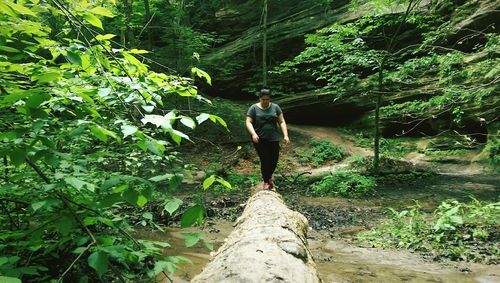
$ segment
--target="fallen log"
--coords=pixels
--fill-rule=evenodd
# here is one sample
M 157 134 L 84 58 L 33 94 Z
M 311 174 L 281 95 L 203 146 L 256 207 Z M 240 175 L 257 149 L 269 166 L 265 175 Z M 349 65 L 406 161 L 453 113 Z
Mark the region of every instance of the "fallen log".
M 200 274 L 195 277 L 191 282 L 299 282 L 320 282 L 314 261 L 308 248 L 306 234 L 308 227 L 307 219 L 301 214 L 287 208 L 279 194 L 271 191 L 260 191 L 250 198 L 242 214 L 236 222 L 234 231 L 228 237 L 225 242 L 213 256 L 213 258 Z

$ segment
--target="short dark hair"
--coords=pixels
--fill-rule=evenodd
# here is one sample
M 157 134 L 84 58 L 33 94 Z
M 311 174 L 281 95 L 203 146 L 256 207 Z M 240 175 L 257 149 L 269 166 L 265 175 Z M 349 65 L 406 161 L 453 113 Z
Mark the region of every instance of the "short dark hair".
M 272 94 L 270 89 L 268 88 L 263 88 L 260 90 L 259 97 L 265 96 L 268 95 L 266 96 L 271 96 Z

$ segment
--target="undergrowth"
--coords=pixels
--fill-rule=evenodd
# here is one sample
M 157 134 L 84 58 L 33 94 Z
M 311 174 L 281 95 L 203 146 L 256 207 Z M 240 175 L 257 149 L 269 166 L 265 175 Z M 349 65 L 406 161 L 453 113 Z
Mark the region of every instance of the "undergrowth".
M 422 211 L 418 203 L 408 209 L 400 211 L 389 208 L 391 214 L 389 220 L 379 225 L 370 231 L 364 232 L 357 235 L 357 242 L 367 243 L 374 247 L 383 247 L 404 248 L 431 254 L 438 258 L 447 258 L 453 260 L 460 260 L 480 262 L 491 264 L 498 264 L 499 248 L 500 209 L 500 202 L 486 203 L 474 199 L 469 203 L 463 203 L 456 200 L 446 200 L 431 214 L 427 214 Z

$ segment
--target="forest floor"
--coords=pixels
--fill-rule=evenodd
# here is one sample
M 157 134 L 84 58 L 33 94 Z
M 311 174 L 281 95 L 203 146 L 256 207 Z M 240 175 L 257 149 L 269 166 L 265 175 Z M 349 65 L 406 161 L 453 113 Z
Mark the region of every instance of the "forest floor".
M 387 208 L 402 209 L 412 206 L 417 200 L 423 210 L 432 211 L 444 200 L 452 198 L 465 201 L 472 196 L 479 200 L 497 200 L 500 191 L 498 174 L 488 172 L 485 166 L 471 161 L 480 153 L 475 151 L 438 158 L 430 157 L 417 151 L 411 152 L 392 164 L 393 169 L 405 172 L 409 169 L 430 170 L 439 174 L 421 178 L 383 183 L 377 190 L 377 195 L 361 199 L 352 199 L 337 197 L 314 197 L 307 194 L 308 188 L 296 182 L 298 176 L 307 176 L 312 179 L 345 169 L 349 166 L 352 160 L 326 162 L 318 166 L 308 166 L 299 160 L 298 154 L 310 149 L 312 140 L 328 140 L 336 144 L 341 144 L 349 155 L 355 154 L 364 157 L 373 155 L 371 151 L 356 144 L 356 139 L 338 129 L 313 126 L 289 125 L 291 143 L 282 148 L 280 162 L 276 175 L 278 190 L 283 196 L 288 205 L 306 216 L 312 229 L 308 236 L 309 244 L 322 279 L 327 282 L 500 282 L 500 272 L 497 265 L 460 262 L 436 261 L 431 256 L 403 250 L 385 250 L 357 246 L 352 239 L 356 233 L 367 230 L 387 218 Z M 217 249 L 232 230 L 232 223 L 241 213 L 248 198 L 259 185 L 259 162 L 250 142 L 236 152 L 231 144 L 218 155 L 204 153 L 203 149 L 195 148 L 191 149 L 191 158 L 201 168 L 223 176 L 240 176 L 241 186 L 228 191 L 221 187 L 203 193 L 208 216 L 206 223 L 201 229 Z M 142 230 L 144 238 L 167 241 L 175 248 L 165 251 L 170 255 L 182 255 L 191 259 L 194 264 L 187 264 L 175 274 L 175 282 L 188 281 L 201 271 L 210 258 L 208 249 L 200 244 L 190 248 L 184 248 L 182 237 L 184 233 L 197 231 L 201 228 L 182 229 L 169 227 L 165 233 L 150 233 Z M 187 201 L 196 189 L 180 192 L 178 197 Z M 194 172 L 193 177 L 199 181 L 190 182 L 193 187 L 203 179 L 202 172 Z M 246 177 L 245 182 L 241 181 L 242 176 Z M 420 144 L 427 143 L 421 139 Z

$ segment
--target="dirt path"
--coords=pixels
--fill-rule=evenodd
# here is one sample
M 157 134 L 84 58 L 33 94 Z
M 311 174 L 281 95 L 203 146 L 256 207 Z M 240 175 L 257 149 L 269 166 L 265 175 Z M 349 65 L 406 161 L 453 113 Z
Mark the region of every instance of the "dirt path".
M 447 175 L 475 175 L 482 174 L 485 170 L 484 166 L 476 162 L 472 162 L 479 152 L 472 152 L 468 154 L 457 156 L 450 156 L 438 162 L 433 162 L 427 155 L 417 152 L 412 152 L 401 160 L 409 163 L 418 168 L 430 168 L 438 174 Z M 295 133 L 302 137 L 308 137 L 315 140 L 327 140 L 331 141 L 335 144 L 339 144 L 343 146 L 348 154 L 357 154 L 363 157 L 373 156 L 373 151 L 362 147 L 356 146 L 354 141 L 336 128 L 318 126 L 304 125 L 298 125 L 290 124 L 288 127 L 291 133 Z M 308 171 L 315 175 L 319 175 L 331 172 L 332 173 L 336 172 L 348 166 L 349 162 L 344 161 L 333 165 L 324 166 L 316 168 L 304 167 L 299 168 L 298 171 Z

